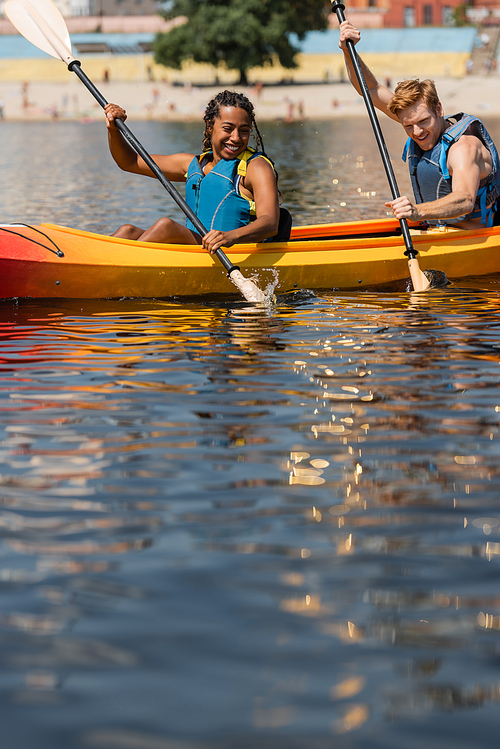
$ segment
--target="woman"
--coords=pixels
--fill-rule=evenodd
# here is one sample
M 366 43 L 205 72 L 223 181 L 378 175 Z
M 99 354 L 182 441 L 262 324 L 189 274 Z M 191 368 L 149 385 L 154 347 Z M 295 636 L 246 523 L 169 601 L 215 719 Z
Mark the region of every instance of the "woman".
M 149 242 L 184 244 L 200 244 L 211 253 L 222 247 L 228 248 L 236 243 L 264 241 L 277 235 L 280 216 L 277 176 L 272 163 L 265 154 L 261 135 L 256 125 L 253 106 L 245 95 L 225 90 L 214 97 L 207 106 L 204 117 L 205 123 L 203 153 L 199 156 L 188 153 L 165 155 L 153 155 L 154 160 L 170 181 L 186 182 L 186 201 L 208 230 L 204 238 L 200 236 L 189 221 L 186 227 L 165 216 L 145 230 L 130 224 L 122 225 L 112 236 Z M 114 104 L 108 104 L 105 108 L 110 152 L 120 168 L 133 173 L 154 177 L 151 171 L 122 136 L 115 123 L 115 118 L 126 120 L 126 111 Z M 247 145 L 254 127 L 259 150 L 255 151 Z

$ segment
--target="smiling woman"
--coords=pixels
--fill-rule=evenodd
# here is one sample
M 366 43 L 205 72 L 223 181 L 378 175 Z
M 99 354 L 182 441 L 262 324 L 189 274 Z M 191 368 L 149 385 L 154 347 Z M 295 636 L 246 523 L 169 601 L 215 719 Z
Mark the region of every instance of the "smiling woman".
M 273 163 L 265 153 L 261 136 L 255 121 L 253 105 L 244 95 L 229 91 L 222 91 L 208 103 L 204 116 L 205 128 L 202 154 L 180 153 L 169 155 L 153 155 L 154 160 L 170 181 L 186 182 L 186 202 L 209 230 L 204 237 L 199 236 L 191 222 L 184 226 L 169 218 L 162 217 L 146 230 L 131 224 L 122 225 L 113 235 L 118 237 L 149 242 L 184 244 L 201 244 L 211 253 L 222 247 L 230 247 L 236 243 L 263 241 L 277 236 L 280 214 L 277 175 Z M 126 171 L 153 177 L 153 173 L 122 136 L 116 124 L 115 119 L 126 120 L 126 111 L 113 103 L 105 108 L 110 152 L 120 168 Z M 259 150 L 255 150 L 248 145 L 252 129 L 255 129 Z

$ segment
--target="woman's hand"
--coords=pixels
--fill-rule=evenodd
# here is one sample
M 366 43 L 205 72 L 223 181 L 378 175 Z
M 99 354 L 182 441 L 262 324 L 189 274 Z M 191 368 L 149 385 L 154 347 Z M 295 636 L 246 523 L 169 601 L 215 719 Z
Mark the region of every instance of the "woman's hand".
M 108 103 L 104 109 L 106 120 L 107 127 L 110 129 L 116 129 L 115 119 L 120 119 L 124 121 L 128 118 L 125 110 L 119 106 L 112 103 Z
M 236 239 L 233 231 L 229 232 L 224 232 L 216 230 L 210 230 L 202 239 L 202 245 L 210 254 L 214 254 L 216 250 L 222 247 L 229 248 L 235 243 Z

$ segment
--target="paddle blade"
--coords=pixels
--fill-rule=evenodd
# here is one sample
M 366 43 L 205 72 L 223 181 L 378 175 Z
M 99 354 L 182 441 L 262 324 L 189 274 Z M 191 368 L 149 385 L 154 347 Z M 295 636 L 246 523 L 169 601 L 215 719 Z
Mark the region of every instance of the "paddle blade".
M 68 64 L 76 58 L 72 57 L 70 36 L 65 22 L 60 12 L 51 0 L 7 0 L 3 7 L 5 13 L 11 22 L 19 32 L 23 36 L 35 46 L 50 55 L 63 61 Z
M 229 276 L 230 280 L 234 283 L 247 301 L 252 302 L 266 302 L 266 295 L 259 289 L 253 281 L 244 277 L 238 269 L 234 269 Z
M 409 268 L 414 291 L 419 292 L 427 290 L 430 286 L 430 282 L 423 272 L 421 270 L 417 258 L 413 258 L 408 260 L 408 264 Z

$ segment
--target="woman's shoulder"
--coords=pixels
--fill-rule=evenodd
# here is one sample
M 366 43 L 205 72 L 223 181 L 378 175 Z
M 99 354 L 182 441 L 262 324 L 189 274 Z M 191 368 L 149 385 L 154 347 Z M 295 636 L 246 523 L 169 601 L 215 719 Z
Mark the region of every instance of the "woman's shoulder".
M 246 159 L 247 171 L 249 175 L 254 173 L 256 174 L 270 172 L 274 175 L 275 173 L 275 168 L 274 163 L 270 157 L 265 153 L 261 151 L 256 151 L 252 149 L 253 153 Z

